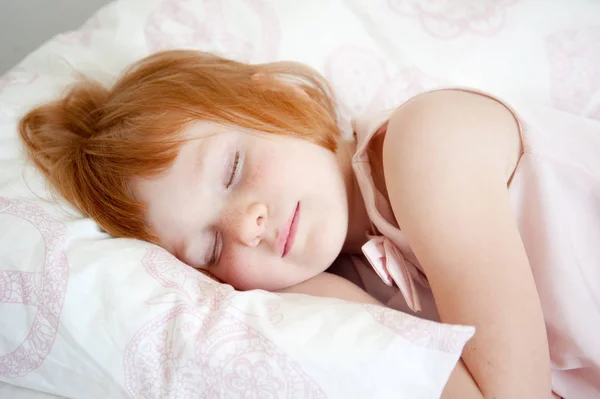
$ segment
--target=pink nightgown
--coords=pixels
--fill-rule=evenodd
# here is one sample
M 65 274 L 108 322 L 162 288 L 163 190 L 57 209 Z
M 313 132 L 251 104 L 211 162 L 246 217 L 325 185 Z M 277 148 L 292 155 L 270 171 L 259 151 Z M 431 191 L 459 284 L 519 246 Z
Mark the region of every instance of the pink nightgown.
M 509 186 L 509 193 L 540 296 L 548 334 L 552 366 L 553 390 L 566 399 L 600 398 L 600 122 L 551 109 L 523 108 L 515 116 L 520 125 L 523 147 L 523 153 Z M 355 258 L 341 272 L 387 305 L 403 311 L 419 311 L 417 315 L 433 319 L 438 317 L 432 295 L 421 267 L 396 222 L 389 203 L 374 185 L 367 150 L 371 139 L 376 135 L 386 133 L 387 122 L 394 110 L 359 117 L 352 122 L 358 145 L 353 160 L 354 171 L 373 226 L 363 250 L 368 263 Z M 501 101 L 480 91 L 466 90 Z

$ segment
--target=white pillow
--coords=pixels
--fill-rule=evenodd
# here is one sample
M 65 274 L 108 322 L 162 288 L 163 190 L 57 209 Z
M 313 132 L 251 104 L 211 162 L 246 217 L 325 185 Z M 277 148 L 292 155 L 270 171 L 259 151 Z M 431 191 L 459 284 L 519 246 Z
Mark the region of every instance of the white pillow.
M 24 159 L 17 133 L 18 117 L 35 105 L 59 96 L 79 71 L 109 83 L 123 67 L 154 50 L 170 46 L 193 47 L 255 62 L 291 58 L 307 62 L 321 70 L 328 54 L 348 41 L 369 47 L 374 43 L 343 2 L 186 1 L 124 0 L 103 9 L 80 30 L 54 38 L 0 80 L 0 381 L 71 398 L 295 398 L 438 397 L 474 329 L 470 327 L 444 325 L 417 319 L 389 309 L 303 295 L 280 295 L 259 291 L 239 293 L 226 285 L 218 284 L 180 262 L 160 248 L 141 241 L 112 238 L 101 232 L 96 225 L 63 202 L 54 202 L 43 180 Z

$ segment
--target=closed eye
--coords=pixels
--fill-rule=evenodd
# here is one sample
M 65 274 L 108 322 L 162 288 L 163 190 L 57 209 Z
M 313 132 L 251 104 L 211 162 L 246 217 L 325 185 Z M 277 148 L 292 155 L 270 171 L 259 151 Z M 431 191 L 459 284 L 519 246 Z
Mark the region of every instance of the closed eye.
M 214 235 L 214 240 L 211 254 L 209 259 L 205 264 L 210 267 L 214 265 L 218 262 L 219 254 L 220 250 L 219 249 L 222 239 L 221 234 L 217 231 Z M 240 153 L 238 150 L 236 153 L 231 167 L 231 171 L 228 180 L 226 184 L 226 188 L 228 188 L 233 184 L 236 179 L 238 173 L 240 161 Z
M 235 155 L 235 156 L 230 176 L 226 186 L 228 188 L 231 186 L 234 181 L 237 174 L 239 167 L 240 153 L 238 150 Z
M 207 266 L 213 266 L 217 263 L 218 259 L 218 250 L 220 237 L 219 232 L 215 232 L 214 242 L 212 252 L 210 257 L 207 263 Z

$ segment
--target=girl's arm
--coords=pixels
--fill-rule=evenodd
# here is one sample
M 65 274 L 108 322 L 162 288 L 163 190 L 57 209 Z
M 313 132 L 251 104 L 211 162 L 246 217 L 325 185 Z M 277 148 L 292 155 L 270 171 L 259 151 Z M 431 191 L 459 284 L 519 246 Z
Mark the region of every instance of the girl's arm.
M 297 293 L 326 297 L 332 297 L 355 302 L 385 306 L 382 304 L 359 287 L 347 280 L 336 275 L 324 272 L 300 284 L 284 289 L 278 292 Z M 483 398 L 472 377 L 462 361 L 459 361 L 449 378 L 442 395 L 441 399 L 479 399 Z
M 334 274 L 323 272 L 315 277 L 293 286 L 277 291 L 283 293 L 297 293 L 323 297 L 330 297 L 366 304 L 371 304 L 385 306 L 356 285 L 348 280 Z
M 465 347 L 463 359 L 485 397 L 496 398 L 551 398 L 550 360 L 544 320 L 532 273 L 509 200 L 507 184 L 519 157 L 521 145 L 517 125 L 511 113 L 502 104 L 487 97 L 460 91 L 446 90 L 422 95 L 406 103 L 390 119 L 383 147 L 383 160 L 386 186 L 397 221 L 420 261 L 429 281 L 443 322 L 476 326 L 476 334 Z

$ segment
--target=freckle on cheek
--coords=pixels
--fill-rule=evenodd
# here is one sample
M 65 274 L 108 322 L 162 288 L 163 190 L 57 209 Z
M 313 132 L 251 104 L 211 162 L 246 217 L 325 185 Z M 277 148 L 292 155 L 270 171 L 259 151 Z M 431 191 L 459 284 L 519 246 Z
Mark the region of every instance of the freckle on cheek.
M 270 157 L 264 158 L 252 168 L 252 172 L 248 176 L 248 181 L 254 183 L 255 183 L 257 179 L 260 179 L 269 174 L 269 165 L 273 166 L 273 162 L 270 161 Z
M 245 183 L 249 185 L 250 186 L 254 186 L 264 175 L 263 171 L 258 170 L 254 170 L 252 173 L 247 176 Z

